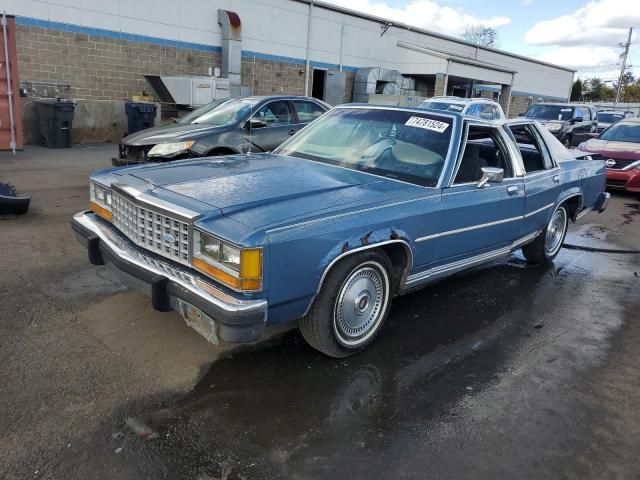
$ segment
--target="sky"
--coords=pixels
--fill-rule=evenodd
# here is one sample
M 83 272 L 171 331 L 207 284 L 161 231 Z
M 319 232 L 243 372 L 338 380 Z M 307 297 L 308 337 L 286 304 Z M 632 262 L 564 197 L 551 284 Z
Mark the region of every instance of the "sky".
M 619 74 L 621 49 L 618 44 L 626 42 L 629 27 L 634 27 L 629 59 L 634 75 L 640 78 L 640 0 L 395 0 L 323 0 L 337 5 L 453 36 L 459 37 L 468 25 L 482 24 L 494 27 L 498 34 L 498 48 L 575 69 L 578 77 L 585 78 L 596 76 L 605 80 L 617 80 Z

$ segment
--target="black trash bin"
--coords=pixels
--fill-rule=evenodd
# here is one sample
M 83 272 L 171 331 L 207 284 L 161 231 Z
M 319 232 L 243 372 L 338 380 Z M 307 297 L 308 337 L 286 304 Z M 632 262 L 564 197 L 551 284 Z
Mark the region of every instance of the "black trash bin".
M 74 115 L 75 103 L 71 101 L 56 99 L 47 99 L 36 102 L 39 122 L 40 133 L 45 145 L 50 148 L 70 148 L 72 144 L 72 140 L 71 133 Z
M 134 102 L 130 101 L 125 103 L 125 110 L 128 122 L 128 130 L 127 134 L 131 134 L 147 128 L 153 127 L 155 123 L 156 109 L 156 103 L 140 102 Z

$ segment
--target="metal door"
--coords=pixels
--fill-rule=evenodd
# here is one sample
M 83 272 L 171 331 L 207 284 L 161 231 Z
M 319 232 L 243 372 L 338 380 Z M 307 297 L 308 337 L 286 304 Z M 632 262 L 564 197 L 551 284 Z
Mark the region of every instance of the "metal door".
M 19 95 L 19 89 L 15 34 L 15 19 L 11 16 L 2 15 L 0 18 L 2 30 L 0 37 L 0 150 L 9 150 L 22 149 L 22 119 Z
M 345 96 L 346 82 L 346 76 L 345 72 L 334 70 L 328 70 L 325 82 L 325 101 L 333 106 L 340 104 L 345 103 L 344 94 Z

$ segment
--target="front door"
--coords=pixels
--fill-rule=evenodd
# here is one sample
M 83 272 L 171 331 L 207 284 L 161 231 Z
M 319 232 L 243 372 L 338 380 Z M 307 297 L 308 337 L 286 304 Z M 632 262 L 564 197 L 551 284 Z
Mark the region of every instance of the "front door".
M 524 208 L 524 186 L 522 178 L 515 176 L 513 165 L 504 138 L 498 128 L 472 124 L 468 126 L 467 140 L 451 185 L 442 190 L 442 214 L 441 231 L 433 244 L 442 263 L 447 263 L 509 247 L 519 238 Z M 478 184 L 482 176 L 482 167 L 502 168 L 504 172 L 504 180 L 500 182 L 492 182 L 479 189 Z
M 263 121 L 264 125 L 257 128 L 246 128 L 245 140 L 251 147 L 251 152 L 268 152 L 273 150 L 287 139 L 295 132 L 294 123 L 295 123 L 289 100 L 274 100 L 264 105 L 254 114 L 252 118 Z

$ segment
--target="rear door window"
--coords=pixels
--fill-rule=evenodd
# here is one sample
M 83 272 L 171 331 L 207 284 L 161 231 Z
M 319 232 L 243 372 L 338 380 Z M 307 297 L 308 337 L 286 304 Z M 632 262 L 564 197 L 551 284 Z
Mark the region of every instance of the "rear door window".
M 313 102 L 307 101 L 298 100 L 294 100 L 293 103 L 297 112 L 299 123 L 308 123 L 314 120 L 323 114 L 325 111 L 321 106 Z
M 529 174 L 535 172 L 547 170 L 555 167 L 549 151 L 542 137 L 533 124 L 516 124 L 508 127 L 519 148 L 523 161 L 526 173 Z
M 485 120 L 492 120 L 496 117 L 494 117 L 494 113 L 493 106 L 487 103 L 484 103 L 480 105 L 480 118 L 484 119 Z

